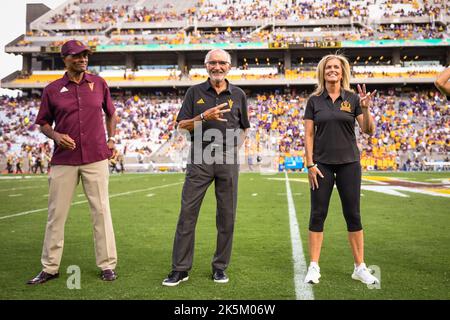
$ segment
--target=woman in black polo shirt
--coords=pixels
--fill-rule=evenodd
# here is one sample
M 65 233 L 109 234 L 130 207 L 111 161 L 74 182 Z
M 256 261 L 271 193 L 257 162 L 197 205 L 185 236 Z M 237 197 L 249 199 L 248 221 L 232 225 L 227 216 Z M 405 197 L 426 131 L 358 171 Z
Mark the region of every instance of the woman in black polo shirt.
M 323 237 L 323 226 L 327 215 L 330 198 L 335 182 L 339 193 L 348 230 L 348 236 L 354 258 L 354 270 L 352 278 L 367 284 L 372 284 L 378 282 L 364 263 L 364 247 L 363 234 L 360 216 L 360 197 L 361 175 L 360 156 L 356 141 L 355 130 L 355 118 L 364 133 L 373 134 L 375 129 L 373 121 L 369 111 L 372 99 L 376 92 L 366 93 L 366 88 L 358 86 L 359 96 L 350 89 L 350 66 L 346 58 L 340 55 L 327 55 L 321 59 L 317 67 L 317 88 L 308 99 L 305 112 L 305 132 L 306 162 L 308 170 L 308 177 L 311 189 L 311 211 L 309 229 L 309 246 L 311 262 L 305 279 L 305 283 L 318 283 L 320 276 L 319 260 Z

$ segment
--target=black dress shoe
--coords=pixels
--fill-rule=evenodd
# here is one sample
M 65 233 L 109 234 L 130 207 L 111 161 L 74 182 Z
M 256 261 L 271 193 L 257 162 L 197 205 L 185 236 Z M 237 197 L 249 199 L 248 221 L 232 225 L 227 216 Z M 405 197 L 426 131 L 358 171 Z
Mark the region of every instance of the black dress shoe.
M 220 270 L 216 270 L 213 272 L 212 279 L 217 283 L 226 283 L 230 280 L 229 279 L 225 273 L 224 271 Z
M 46 273 L 45 271 L 41 271 L 36 277 L 28 281 L 27 280 L 27 284 L 32 285 L 36 284 L 40 284 L 44 283 L 48 281 L 59 277 L 59 273 L 53 274 Z
M 101 279 L 104 281 L 112 281 L 116 280 L 118 276 L 117 275 L 114 270 L 108 269 L 101 271 Z
M 167 278 L 163 280 L 162 285 L 167 286 L 176 286 L 181 282 L 186 281 L 189 279 L 188 272 L 186 271 L 172 271 L 168 276 Z

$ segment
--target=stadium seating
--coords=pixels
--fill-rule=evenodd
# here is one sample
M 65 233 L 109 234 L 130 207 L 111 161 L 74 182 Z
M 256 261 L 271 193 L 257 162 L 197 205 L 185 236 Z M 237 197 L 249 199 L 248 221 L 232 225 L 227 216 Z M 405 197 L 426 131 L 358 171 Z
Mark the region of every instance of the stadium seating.
M 59 78 L 63 75 L 65 71 L 61 70 L 58 70 L 54 71 L 34 71 L 33 74 L 28 77 L 20 78 L 15 79 L 14 82 L 18 84 L 33 83 L 49 83 Z
M 434 167 L 424 162 L 443 161 L 448 157 L 450 142 L 448 135 L 450 109 L 443 96 L 436 91 L 404 92 L 400 94 L 392 90 L 378 92 L 372 111 L 377 124 L 376 133 L 371 137 L 361 136 L 359 140 L 363 151 L 361 161 L 363 168 L 371 170 L 416 170 Z M 153 167 L 164 167 L 162 163 L 177 163 L 186 158 L 187 142 L 175 132 L 175 119 L 182 100 L 182 95 L 154 95 L 114 96 L 118 119 L 118 147 L 126 156 L 126 164 L 131 163 L 136 170 L 145 166 L 148 170 L 150 163 Z M 302 120 L 308 92 L 289 93 L 271 92 L 249 96 L 249 116 L 251 124 L 250 141 L 241 151 L 243 160 L 249 155 L 257 156 L 265 152 L 277 157 L 278 164 L 283 164 L 287 157 L 304 157 L 304 130 Z M 39 99 L 1 97 L 0 106 L 0 126 L 2 143 L 0 153 L 1 163 L 5 162 L 7 157 L 17 158 L 19 154 L 42 152 L 43 146 L 48 140 L 33 123 L 39 107 Z M 176 170 L 172 166 L 166 170 Z
M 169 92 L 175 87 L 180 94 L 188 86 L 205 80 L 208 76 L 198 53 L 217 47 L 229 49 L 233 56 L 233 66 L 227 78 L 250 92 L 249 105 L 252 128 L 250 141 L 244 150 L 246 157 L 266 151 L 279 153 L 278 164 L 284 164 L 294 157 L 302 157 L 304 152 L 302 119 L 306 99 L 316 76 L 315 67 L 323 53 L 343 49 L 350 59 L 352 83 L 376 84 L 381 89 L 373 112 L 378 124 L 374 138 L 362 137 L 362 164 L 365 169 L 398 169 L 417 167 L 416 162 L 444 161 L 448 151 L 448 106 L 439 94 L 414 87 L 410 83 L 431 84 L 449 59 L 445 49 L 449 40 L 450 2 L 443 0 L 277 0 L 187 0 L 174 3 L 169 0 L 69 0 L 31 22 L 27 32 L 6 46 L 5 51 L 24 55 L 24 68 L 2 80 L 2 85 L 25 89 L 29 97 L 65 73 L 58 53 L 61 44 L 69 39 L 77 39 L 88 44 L 96 54 L 90 60 L 89 72 L 101 75 L 111 86 L 120 121 L 119 128 L 120 147 L 128 152 L 126 163 L 139 167 L 141 158 L 156 165 L 164 157 L 171 164 L 181 159 L 168 159 L 188 145 L 174 133 L 175 118 L 183 97 Z M 21 150 L 39 153 L 46 139 L 33 124 L 39 100 L 26 97 L 14 100 L 2 96 L 0 109 L 2 158 L 14 156 Z M 399 88 L 408 82 L 412 86 L 394 91 L 386 89 L 385 82 Z M 158 94 L 153 87 L 163 88 Z

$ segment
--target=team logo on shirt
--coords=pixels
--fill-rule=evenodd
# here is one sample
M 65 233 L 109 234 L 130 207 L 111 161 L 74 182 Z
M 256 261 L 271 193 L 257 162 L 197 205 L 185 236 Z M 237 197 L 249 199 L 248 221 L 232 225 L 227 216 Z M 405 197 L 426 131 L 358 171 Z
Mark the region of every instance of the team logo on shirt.
M 70 91 L 65 87 L 62 87 L 60 91 L 60 93 L 66 92 Z
M 90 88 L 91 91 L 93 91 L 94 87 L 94 83 L 93 82 L 89 82 L 88 84 Z
M 234 103 L 232 99 L 228 99 L 228 104 L 230 108 L 231 109 L 232 109 L 233 103 Z
M 351 108 L 351 104 L 347 101 L 343 101 L 341 104 L 340 110 L 342 111 L 349 112 L 349 113 L 352 112 Z
M 205 104 L 204 100 L 201 98 L 195 103 L 200 104 Z

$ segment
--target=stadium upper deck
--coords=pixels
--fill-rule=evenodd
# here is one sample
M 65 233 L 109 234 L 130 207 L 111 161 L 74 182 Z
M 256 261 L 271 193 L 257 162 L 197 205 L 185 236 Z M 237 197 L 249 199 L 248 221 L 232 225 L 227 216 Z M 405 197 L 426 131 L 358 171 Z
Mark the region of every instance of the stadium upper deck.
M 27 33 L 7 44 L 5 52 L 23 55 L 23 68 L 2 80 L 2 87 L 23 89 L 42 88 L 63 73 L 63 65 L 59 55 L 59 45 L 70 39 L 78 39 L 88 43 L 96 54 L 90 58 L 90 70 L 104 76 L 112 87 L 188 86 L 206 76 L 202 70 L 204 52 L 213 48 L 225 48 L 232 54 L 233 68 L 230 76 L 238 85 L 302 85 L 314 83 L 312 68 L 324 54 L 341 49 L 352 61 L 353 82 L 363 81 L 370 83 L 432 82 L 437 73 L 450 62 L 450 4 L 444 0 L 373 0 L 365 1 L 259 0 L 200 0 L 177 1 L 161 0 L 70 0 L 58 7 L 38 16 L 27 25 Z M 29 5 L 31 16 L 37 5 Z
M 247 25 L 250 20 L 256 27 L 268 22 L 282 25 L 303 23 L 304 25 L 322 23 L 316 20 L 325 19 L 325 24 L 338 20 L 343 24 L 349 19 L 365 22 L 378 20 L 382 23 L 391 22 L 394 18 L 401 22 L 407 22 L 411 21 L 428 22 L 432 19 L 445 23 L 450 15 L 449 3 L 444 0 L 372 0 L 366 1 L 356 0 L 322 0 L 318 1 L 306 0 L 261 0 L 257 1 L 249 0 L 185 0 L 181 1 L 159 0 L 142 0 L 138 1 L 126 0 L 70 0 L 59 7 L 35 20 L 31 25 L 31 29 L 36 30 L 44 29 L 61 30 L 85 29 L 94 30 L 99 30 L 118 25 L 124 28 L 147 27 L 149 23 L 166 27 L 170 26 L 185 27 L 199 22 L 199 27 L 207 27 L 214 24 L 226 22 L 231 25 L 242 23 Z

